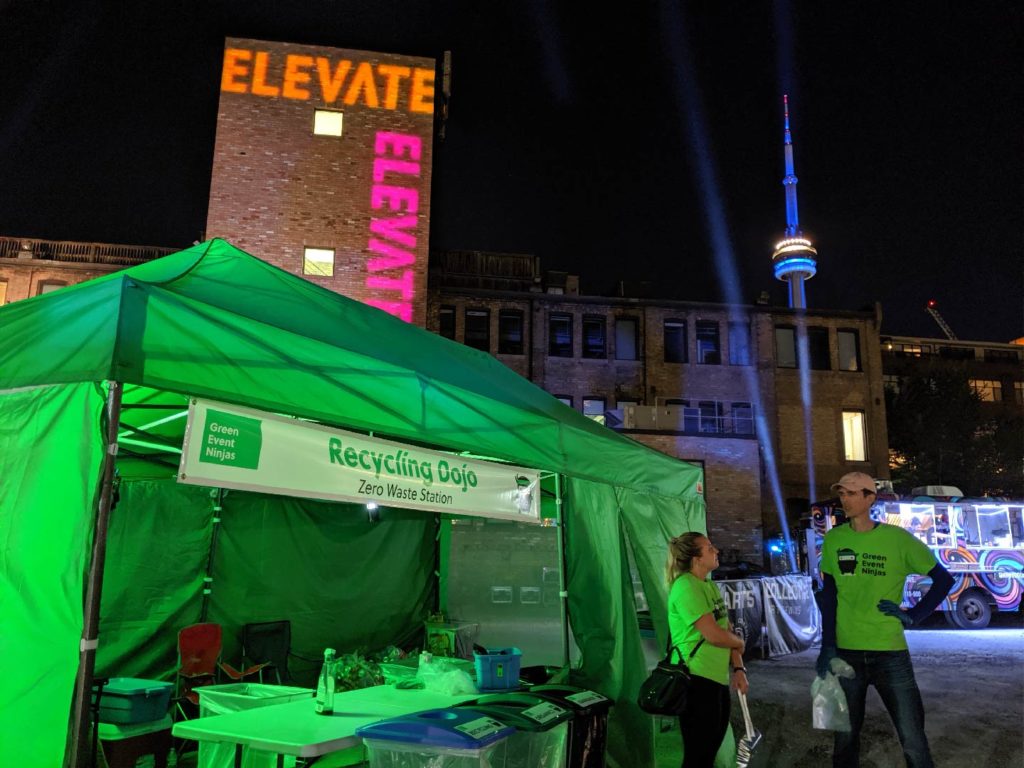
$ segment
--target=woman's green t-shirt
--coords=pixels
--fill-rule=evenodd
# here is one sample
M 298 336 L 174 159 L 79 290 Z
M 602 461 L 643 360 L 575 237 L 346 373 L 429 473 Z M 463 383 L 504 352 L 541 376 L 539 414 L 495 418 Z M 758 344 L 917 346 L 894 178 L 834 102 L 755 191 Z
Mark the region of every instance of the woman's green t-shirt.
M 729 628 L 727 609 L 717 586 L 709 580 L 701 580 L 689 573 L 684 573 L 675 579 L 670 588 L 668 603 L 668 616 L 672 642 L 680 651 L 692 674 L 706 678 L 723 685 L 729 685 L 729 668 L 730 649 L 717 647 L 706 641 L 701 645 L 692 659 L 688 657 L 702 637 L 695 624 L 703 615 L 710 613 L 720 628 Z

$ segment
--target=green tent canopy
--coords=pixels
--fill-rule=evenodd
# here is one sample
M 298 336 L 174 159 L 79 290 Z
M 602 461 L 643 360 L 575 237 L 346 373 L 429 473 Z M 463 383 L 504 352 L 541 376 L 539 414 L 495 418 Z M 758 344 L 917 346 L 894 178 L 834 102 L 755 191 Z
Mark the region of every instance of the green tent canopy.
M 123 383 L 122 455 L 155 455 L 181 444 L 187 396 L 202 397 L 561 474 L 565 477 L 566 572 L 572 630 L 583 657 L 577 679 L 617 700 L 609 747 L 613 764 L 653 765 L 653 728 L 632 703 L 645 672 L 627 559 L 630 547 L 661 630 L 666 593 L 661 572 L 667 538 L 685 530 L 705 530 L 700 469 L 633 442 L 568 408 L 488 355 L 437 336 L 263 262 L 217 239 L 152 262 L 0 308 L 0 590 L 0 680 L 0 764 L 52 766 L 60 764 L 82 630 L 82 590 L 90 551 L 102 458 L 105 381 Z M 183 515 L 181 537 L 191 535 Z M 174 535 L 172 522 L 159 535 Z

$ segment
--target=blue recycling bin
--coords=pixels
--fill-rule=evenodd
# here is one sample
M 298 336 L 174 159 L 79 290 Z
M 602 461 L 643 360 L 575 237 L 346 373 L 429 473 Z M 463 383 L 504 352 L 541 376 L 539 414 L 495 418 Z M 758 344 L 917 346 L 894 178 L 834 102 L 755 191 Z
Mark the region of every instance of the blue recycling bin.
M 516 730 L 482 712 L 467 708 L 438 709 L 380 721 L 360 728 L 356 731 L 366 747 L 370 768 L 507 768 L 508 739 Z

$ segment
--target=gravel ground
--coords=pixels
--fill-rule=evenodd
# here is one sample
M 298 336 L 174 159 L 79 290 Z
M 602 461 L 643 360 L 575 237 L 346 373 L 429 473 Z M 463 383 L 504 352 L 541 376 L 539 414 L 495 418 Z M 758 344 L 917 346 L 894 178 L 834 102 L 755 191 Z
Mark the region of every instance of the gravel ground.
M 942 617 L 933 617 L 925 627 L 909 632 L 907 636 L 926 710 L 926 729 L 937 768 L 1024 768 L 1024 635 L 1019 614 L 998 616 L 989 629 L 970 631 L 947 628 Z M 764 660 L 748 661 L 751 689 L 748 699 L 754 724 L 765 736 L 763 765 L 773 768 L 825 768 L 831 765 L 831 733 L 811 729 L 810 688 L 817 648 L 806 652 Z M 905 765 L 894 730 L 878 695 L 873 689 L 869 692 L 862 742 L 861 768 L 901 768 Z M 658 735 L 658 768 L 679 767 L 678 729 Z M 743 732 L 738 703 L 734 699 L 732 723 L 737 737 Z

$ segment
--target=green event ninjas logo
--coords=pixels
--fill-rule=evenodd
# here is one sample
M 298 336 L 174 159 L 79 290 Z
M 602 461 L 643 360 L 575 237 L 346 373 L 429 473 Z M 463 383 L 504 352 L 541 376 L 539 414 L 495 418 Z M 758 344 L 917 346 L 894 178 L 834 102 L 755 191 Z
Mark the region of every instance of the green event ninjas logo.
M 251 469 L 258 469 L 262 443 L 261 420 L 215 410 L 207 408 L 199 461 L 202 462 Z

